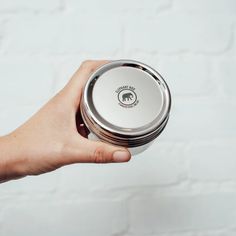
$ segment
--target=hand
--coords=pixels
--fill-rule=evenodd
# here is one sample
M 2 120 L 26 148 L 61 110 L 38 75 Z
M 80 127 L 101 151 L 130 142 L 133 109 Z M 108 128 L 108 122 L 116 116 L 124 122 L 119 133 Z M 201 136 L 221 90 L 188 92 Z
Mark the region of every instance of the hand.
M 77 130 L 76 118 L 77 110 L 79 113 L 79 106 L 83 88 L 91 73 L 99 67 L 109 61 L 85 61 L 72 77 L 68 84 L 46 104 L 24 124 L 11 133 L 5 136 L 0 138 L 0 181 L 4 181 L 22 177 L 29 175 L 37 175 L 52 171 L 62 166 L 75 163 L 98 163 L 125 162 L 130 160 L 130 154 L 126 148 L 115 146 L 98 141 L 92 141 L 82 136 L 84 130 Z

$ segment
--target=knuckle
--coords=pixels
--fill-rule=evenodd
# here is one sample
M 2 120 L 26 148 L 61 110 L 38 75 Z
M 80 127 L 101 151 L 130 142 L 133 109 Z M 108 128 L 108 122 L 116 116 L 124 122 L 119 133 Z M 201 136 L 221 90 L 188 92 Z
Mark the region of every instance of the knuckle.
M 81 67 L 84 68 L 90 68 L 92 64 L 93 61 L 91 60 L 86 60 L 82 62 Z
M 105 163 L 106 161 L 105 150 L 101 145 L 99 148 L 98 146 L 94 152 L 93 157 L 93 162 L 96 163 Z

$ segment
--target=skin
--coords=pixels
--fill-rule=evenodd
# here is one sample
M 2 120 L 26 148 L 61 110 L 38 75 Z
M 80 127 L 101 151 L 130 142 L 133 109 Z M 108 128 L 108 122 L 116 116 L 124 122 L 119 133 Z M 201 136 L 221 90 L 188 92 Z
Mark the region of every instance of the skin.
M 30 175 L 38 175 L 55 170 L 63 166 L 76 163 L 101 163 L 126 162 L 130 160 L 131 156 L 128 150 L 122 147 L 115 146 L 99 141 L 91 141 L 86 138 L 86 130 L 81 122 L 79 110 L 79 106 L 84 85 L 92 72 L 102 65 L 109 61 L 98 61 L 90 60 L 82 63 L 80 67 L 71 78 L 67 85 L 50 100 L 35 114 L 31 118 L 18 128 L 9 134 L 4 136 L 0 137 L 0 182 L 21 178 Z

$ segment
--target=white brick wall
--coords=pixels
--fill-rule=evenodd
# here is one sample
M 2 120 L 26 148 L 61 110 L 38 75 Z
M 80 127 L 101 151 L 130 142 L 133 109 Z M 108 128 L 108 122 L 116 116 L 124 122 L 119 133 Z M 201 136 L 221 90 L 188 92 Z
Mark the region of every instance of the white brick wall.
M 155 67 L 166 79 L 172 91 L 173 97 L 173 109 L 168 127 L 151 148 L 126 164 L 102 165 L 82 164 L 62 168 L 55 172 L 36 177 L 30 177 L 0 185 L 0 236 L 41 235 L 132 236 L 236 236 L 236 230 L 236 78 L 236 0 L 122 0 L 118 1 L 104 0 L 97 1 L 67 0 L 20 0 L 0 0 L 0 135 L 4 135 L 21 124 L 64 85 L 83 60 L 94 58 L 111 59 L 128 58 L 140 60 Z
M 35 12 L 44 11 L 48 12 L 49 11 L 55 10 L 61 7 L 62 5 L 60 4 L 62 4 L 60 0 L 49 0 L 51 1 L 43 0 L 39 1 L 35 0 L 28 0 L 16 1 L 0 0 L 0 4 L 1 6 L 0 11 L 2 14 L 7 13 L 23 13 L 26 11 L 30 11 Z

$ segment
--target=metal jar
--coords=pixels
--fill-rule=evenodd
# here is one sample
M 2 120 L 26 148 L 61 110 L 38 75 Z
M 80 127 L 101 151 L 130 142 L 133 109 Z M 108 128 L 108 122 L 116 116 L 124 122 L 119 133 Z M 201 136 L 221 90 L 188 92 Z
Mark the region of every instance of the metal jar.
M 138 154 L 146 149 L 160 134 L 166 126 L 169 116 L 171 105 L 171 97 L 169 89 L 166 83 L 160 74 L 155 70 L 146 64 L 132 60 L 116 60 L 108 63 L 97 69 L 90 77 L 85 85 L 80 106 L 80 110 L 83 121 L 87 128 L 90 132 L 88 138 L 94 140 L 100 140 L 115 145 L 127 147 L 132 155 Z

